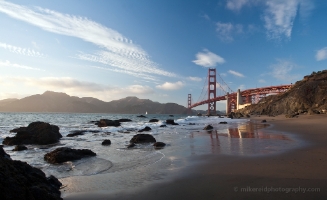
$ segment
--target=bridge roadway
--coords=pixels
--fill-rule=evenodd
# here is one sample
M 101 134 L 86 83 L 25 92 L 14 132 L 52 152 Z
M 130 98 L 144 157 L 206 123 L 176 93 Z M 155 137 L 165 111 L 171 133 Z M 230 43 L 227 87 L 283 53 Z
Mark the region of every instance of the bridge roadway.
M 253 97 L 264 96 L 268 94 L 276 94 L 286 92 L 290 87 L 291 89 L 292 85 L 281 85 L 277 86 L 272 86 L 259 88 L 249 89 L 241 91 L 236 92 L 229 94 L 227 93 L 226 95 L 220 96 L 210 99 L 205 100 L 200 102 L 198 102 L 189 106 L 190 109 L 201 105 L 224 100 L 228 100 L 227 105 L 228 107 L 229 102 L 237 103 L 236 108 L 238 108 L 238 104 L 249 103 L 253 104 L 252 103 L 252 99 Z M 241 100 L 237 100 L 237 93 L 239 92 L 240 93 L 240 97 L 245 98 L 246 103 Z

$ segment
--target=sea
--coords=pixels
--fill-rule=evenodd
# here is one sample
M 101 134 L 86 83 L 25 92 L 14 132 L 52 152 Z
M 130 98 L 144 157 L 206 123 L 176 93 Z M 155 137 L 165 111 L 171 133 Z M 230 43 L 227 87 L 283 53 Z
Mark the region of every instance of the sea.
M 99 181 L 105 173 L 111 175 L 112 179 L 105 179 L 103 185 L 112 184 L 112 188 L 124 189 L 128 186 L 133 187 L 146 180 L 154 180 L 162 178 L 160 171 L 170 172 L 178 170 L 189 164 L 188 160 L 194 156 L 212 154 L 222 154 L 236 156 L 264 156 L 282 153 L 298 146 L 299 142 L 292 134 L 271 131 L 267 129 L 265 123 L 254 123 L 247 119 L 232 119 L 224 117 L 212 116 L 165 115 L 161 114 L 147 114 L 144 119 L 135 114 L 112 114 L 94 113 L 90 114 L 76 113 L 0 113 L 0 143 L 7 137 L 12 137 L 17 133 L 10 133 L 11 129 L 27 126 L 32 122 L 38 121 L 47 122 L 60 128 L 59 132 L 63 135 L 59 143 L 50 145 L 26 145 L 29 150 L 21 151 L 12 151 L 14 146 L 4 146 L 4 150 L 15 160 L 20 160 L 40 169 L 48 176 L 53 175 L 66 184 L 71 184 L 70 180 L 78 180 L 78 176 L 97 176 Z M 69 161 L 62 164 L 50 164 L 44 161 L 44 155 L 60 147 L 68 147 L 76 149 L 91 149 L 97 156 L 74 161 Z M 133 148 L 126 148 L 137 131 L 147 126 L 151 127 L 151 131 L 145 133 L 153 135 L 156 141 L 163 142 L 167 145 L 161 149 L 156 149 L 150 144 L 138 144 Z M 133 120 L 129 122 L 122 122 L 120 127 L 99 127 L 93 122 L 102 119 L 118 120 L 123 118 Z M 69 133 L 79 130 L 87 131 L 82 135 L 71 137 L 66 137 Z M 172 119 L 180 125 L 169 125 L 162 127 L 168 119 Z M 91 188 L 70 187 L 72 192 L 84 191 Z M 111 146 L 100 145 L 104 139 L 111 139 Z M 210 131 L 203 130 L 208 125 L 215 127 Z M 150 123 L 149 119 L 158 119 L 158 122 Z M 219 122 L 227 122 L 222 124 Z

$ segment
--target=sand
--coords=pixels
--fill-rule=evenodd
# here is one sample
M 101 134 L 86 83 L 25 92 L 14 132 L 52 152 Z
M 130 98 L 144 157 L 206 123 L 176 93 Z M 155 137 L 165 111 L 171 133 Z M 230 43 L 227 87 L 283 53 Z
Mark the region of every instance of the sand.
M 249 157 L 224 155 L 212 155 L 192 156 L 193 164 L 184 168 L 183 172 L 180 176 L 176 176 L 164 182 L 157 182 L 138 188 L 112 193 L 99 192 L 70 194 L 66 195 L 64 199 L 131 199 L 135 200 L 140 199 L 251 199 L 327 199 L 327 115 L 301 115 L 297 118 L 288 119 L 283 116 L 271 117 L 265 116 L 255 117 L 251 117 L 251 120 L 261 122 L 264 118 L 271 125 L 266 129 L 291 133 L 306 143 L 300 147 L 277 155 Z

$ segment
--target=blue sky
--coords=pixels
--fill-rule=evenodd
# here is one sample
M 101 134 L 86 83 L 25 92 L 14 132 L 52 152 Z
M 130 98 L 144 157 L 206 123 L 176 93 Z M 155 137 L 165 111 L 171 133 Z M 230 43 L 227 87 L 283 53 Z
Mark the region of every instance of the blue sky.
M 131 96 L 149 99 L 162 103 L 173 102 L 187 106 L 187 94 L 191 93 L 193 101 L 201 99 L 202 88 L 206 86 L 207 71 L 209 67 L 215 68 L 220 75 L 232 90 L 252 88 L 293 83 L 314 71 L 327 70 L 327 1 L 311 0 L 200 0 L 196 1 L 172 0 L 96 0 L 68 0 L 45 1 L 33 0 L 28 1 L 20 0 L 6 1 L 0 0 L 0 99 L 25 97 L 34 94 L 40 94 L 47 90 L 66 93 L 73 96 L 84 97 L 90 96 L 109 101 Z M 224 103 L 218 103 L 218 109 L 225 109 Z

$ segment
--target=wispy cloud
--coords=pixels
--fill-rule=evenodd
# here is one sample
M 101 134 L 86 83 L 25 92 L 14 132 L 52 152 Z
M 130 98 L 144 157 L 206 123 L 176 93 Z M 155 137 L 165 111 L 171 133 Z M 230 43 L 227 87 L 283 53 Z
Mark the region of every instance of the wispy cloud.
M 24 6 L 22 6 L 4 1 L 0 1 L 0 11 L 14 18 L 31 24 L 53 33 L 75 37 L 94 44 L 103 49 L 93 54 L 86 54 L 82 53 L 76 56 L 80 59 L 95 62 L 99 62 L 104 64 L 108 67 L 122 70 L 126 72 L 139 72 L 149 74 L 173 77 L 176 75 L 170 72 L 165 71 L 159 68 L 157 64 L 151 60 L 148 54 L 139 46 L 134 44 L 132 41 L 113 29 L 108 28 L 96 22 L 84 17 L 75 16 L 61 13 L 51 10 L 38 7 L 32 9 Z
M 5 43 L 1 43 L 0 41 L 0 47 L 5 49 L 13 53 L 14 53 L 26 56 L 39 57 L 44 57 L 45 55 L 39 52 L 28 48 L 24 48 L 11 45 Z
M 261 83 L 265 83 L 267 82 L 263 79 L 259 79 L 258 82 Z
M 268 0 L 266 3 L 266 8 L 264 12 L 263 19 L 265 23 L 265 27 L 267 31 L 267 35 L 269 39 L 275 39 L 280 40 L 284 37 L 290 40 L 293 26 L 299 7 L 300 9 L 300 15 L 304 18 L 309 17 L 310 13 L 314 6 L 310 1 L 306 0 L 286 0 L 288 1 L 280 0 Z
M 213 67 L 217 65 L 217 64 L 221 64 L 225 63 L 225 62 L 224 58 L 220 57 L 220 56 L 213 53 L 206 49 L 204 49 L 204 52 L 198 52 L 196 55 L 197 60 L 191 61 L 198 65 L 205 67 Z
M 193 81 L 200 82 L 202 79 L 203 78 L 195 77 L 188 77 L 189 79 Z
M 231 70 L 230 70 L 227 72 L 235 76 L 242 77 L 246 77 L 244 75 L 238 72 Z
M 242 7 L 250 2 L 250 0 L 227 0 L 226 7 L 230 10 L 234 11 L 238 11 L 241 10 Z
M 233 35 L 239 34 L 244 32 L 243 29 L 243 25 L 239 24 L 233 24 L 229 22 L 227 23 L 217 22 L 216 25 L 216 31 L 220 40 L 227 42 L 230 42 L 234 40 Z
M 319 61 L 327 59 L 327 47 L 325 47 L 317 51 L 316 56 L 315 56 L 317 61 Z
M 180 81 L 173 83 L 169 82 L 165 82 L 165 83 L 161 85 L 158 85 L 155 87 L 161 89 L 166 90 L 176 90 L 181 89 L 184 85 L 184 83 Z
M 8 60 L 4 61 L 0 60 L 0 67 L 11 67 L 24 69 L 28 70 L 32 70 L 45 71 L 39 68 L 30 67 L 25 65 L 15 64 L 17 63 L 12 63 L 9 61 Z
M 299 75 L 290 74 L 293 69 L 298 67 L 297 65 L 292 62 L 285 60 L 278 59 L 276 64 L 271 65 L 270 68 L 272 70 L 269 74 L 275 78 L 283 81 L 287 81 L 290 82 L 290 81 L 298 79 Z

